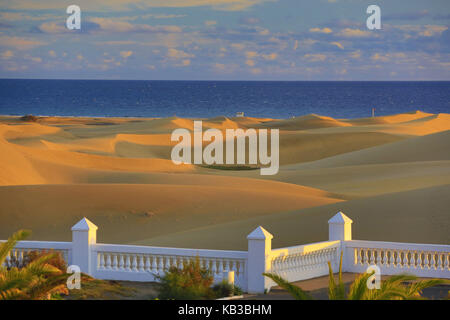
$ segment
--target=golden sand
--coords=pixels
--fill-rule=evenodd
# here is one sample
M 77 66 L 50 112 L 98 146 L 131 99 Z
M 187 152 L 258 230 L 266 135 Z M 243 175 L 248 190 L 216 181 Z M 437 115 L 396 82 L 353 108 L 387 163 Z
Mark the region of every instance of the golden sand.
M 0 240 L 19 228 L 33 229 L 33 240 L 71 240 L 70 227 L 85 215 L 99 226 L 98 238 L 100 242 L 150 244 L 168 246 L 228 249 L 246 249 L 245 236 L 260 224 L 274 234 L 274 246 L 289 245 L 325 240 L 327 236 L 327 220 L 337 211 L 341 209 L 354 220 L 354 237 L 360 239 L 433 243 L 450 243 L 450 114 L 429 114 L 418 111 L 405 114 L 362 119 L 341 119 L 312 115 L 283 120 L 273 119 L 217 117 L 203 120 L 203 129 L 269 128 L 280 129 L 280 170 L 276 176 L 261 176 L 259 170 L 222 170 L 193 165 L 174 165 L 169 156 L 174 143 L 170 141 L 171 132 L 177 128 L 193 129 L 193 119 L 171 118 L 160 119 L 43 117 L 34 123 L 23 122 L 17 117 L 0 117 Z

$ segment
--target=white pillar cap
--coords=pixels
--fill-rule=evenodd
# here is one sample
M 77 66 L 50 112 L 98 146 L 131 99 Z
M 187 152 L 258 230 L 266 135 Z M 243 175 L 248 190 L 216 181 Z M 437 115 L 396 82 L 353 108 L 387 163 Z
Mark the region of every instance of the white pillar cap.
M 330 224 L 340 224 L 353 223 L 353 221 L 347 216 L 342 212 L 340 211 L 332 217 L 328 222 Z
M 273 235 L 267 231 L 267 230 L 260 226 L 259 226 L 250 233 L 247 237 L 248 240 L 271 240 L 273 237 Z
M 97 226 L 85 217 L 84 217 L 70 229 L 73 231 L 84 231 L 97 230 L 98 228 Z

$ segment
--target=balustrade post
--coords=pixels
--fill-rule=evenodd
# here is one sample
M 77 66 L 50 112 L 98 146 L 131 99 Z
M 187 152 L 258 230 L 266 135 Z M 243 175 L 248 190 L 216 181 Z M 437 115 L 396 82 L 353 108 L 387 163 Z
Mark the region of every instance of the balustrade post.
M 262 275 L 265 272 L 270 272 L 271 264 L 271 256 L 273 235 L 260 226 L 247 236 L 248 242 L 248 252 L 247 275 L 247 291 L 250 293 L 263 293 L 268 287 L 270 279 Z
M 352 240 L 352 225 L 353 221 L 342 212 L 339 212 L 331 218 L 328 222 L 329 226 L 329 240 L 332 241 L 339 240 L 343 241 Z
M 92 251 L 92 247 L 96 244 L 96 235 L 98 227 L 86 218 L 83 218 L 76 224 L 71 228 L 72 232 L 72 260 L 71 264 L 79 266 L 81 271 L 92 276 L 94 275 L 95 267 L 97 265 L 97 261 L 92 261 L 93 259 L 97 259 L 97 256 L 93 257 Z

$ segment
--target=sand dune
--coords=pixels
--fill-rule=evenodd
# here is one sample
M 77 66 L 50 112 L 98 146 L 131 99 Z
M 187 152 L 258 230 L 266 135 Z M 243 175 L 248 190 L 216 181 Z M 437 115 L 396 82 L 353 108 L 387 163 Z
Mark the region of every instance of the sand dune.
M 263 122 L 259 125 L 255 126 L 261 128 L 273 128 L 283 130 L 302 130 L 322 128 L 335 127 L 340 127 L 351 126 L 351 124 L 334 119 L 330 117 L 321 116 L 314 114 L 309 114 L 311 115 L 302 116 L 284 120 L 267 121 Z
M 29 228 L 33 230 L 33 239 L 62 240 L 70 239 L 70 226 L 85 215 L 103 228 L 101 241 L 126 242 L 186 229 L 263 215 L 275 212 L 281 212 L 342 201 L 327 196 L 328 194 L 319 190 L 275 182 L 266 182 L 242 181 L 238 183 L 218 186 L 209 184 L 199 182 L 188 185 L 164 184 L 129 185 L 125 184 L 106 184 L 15 186 L 0 187 L 0 220 L 9 222 L 1 225 L 0 235 L 4 237 L 18 228 Z M 250 184 L 256 188 L 248 188 Z M 224 180 L 234 180 L 232 177 Z
M 84 215 L 100 226 L 99 241 L 125 243 L 133 242 L 149 244 L 232 249 L 245 248 L 245 237 L 256 225 L 262 225 L 275 234 L 274 245 L 279 246 L 326 239 L 327 221 L 340 208 L 355 220 L 355 237 L 378 240 L 449 243 L 448 195 L 450 182 L 450 114 L 430 114 L 418 111 L 405 114 L 362 119 L 337 119 L 316 115 L 308 115 L 284 120 L 242 117 L 202 119 L 204 130 L 214 128 L 219 130 L 257 128 L 280 129 L 280 170 L 276 176 L 261 176 L 259 170 L 221 170 L 192 165 L 175 165 L 169 157 L 174 142 L 169 141 L 172 130 L 179 128 L 193 129 L 193 120 L 173 117 L 163 119 L 42 117 L 35 123 L 25 123 L 17 117 L 0 117 L 0 238 L 5 238 L 18 228 L 32 228 L 34 239 L 69 240 L 71 226 Z
M 320 241 L 328 238 L 328 226 L 327 222 L 337 211 L 342 211 L 354 220 L 352 227 L 354 239 L 367 240 L 446 244 L 450 244 L 450 221 L 448 214 L 450 185 L 441 186 L 360 199 L 274 215 L 269 215 L 207 227 L 199 228 L 138 241 L 133 243 L 160 246 L 176 246 L 180 247 L 228 249 L 247 250 L 246 236 L 255 228 L 261 225 L 274 235 L 273 246 L 275 248 Z
M 427 161 L 431 161 L 450 160 L 450 148 L 448 148 L 450 137 L 450 130 L 395 142 L 356 151 L 305 164 L 301 164 L 297 165 L 296 169 L 317 168 L 325 168 L 345 166 L 373 164 L 396 163 L 404 162 Z

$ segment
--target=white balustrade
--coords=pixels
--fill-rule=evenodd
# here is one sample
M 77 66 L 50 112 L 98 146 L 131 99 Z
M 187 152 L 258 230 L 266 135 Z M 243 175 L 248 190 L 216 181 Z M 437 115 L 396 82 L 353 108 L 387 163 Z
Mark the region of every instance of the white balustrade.
M 248 237 L 248 251 L 206 250 L 124 245 L 100 244 L 96 243 L 97 227 L 85 217 L 72 228 L 72 242 L 26 241 L 20 241 L 6 258 L 6 264 L 13 259 L 22 263 L 29 252 L 54 250 L 62 254 L 67 263 L 80 266 L 81 270 L 99 279 L 138 281 L 156 281 L 171 268 L 181 268 L 197 258 L 201 266 L 209 270 L 214 277 L 215 282 L 221 281 L 234 273 L 234 283 L 245 291 L 258 293 L 271 288 L 274 284 L 271 280 L 262 276 L 262 272 L 273 272 L 292 282 L 327 275 L 329 261 L 335 273 L 338 271 L 340 254 L 343 253 L 343 272 L 365 272 L 370 265 L 375 264 L 379 266 L 382 275 L 407 273 L 422 277 L 450 279 L 450 245 L 440 245 L 371 241 L 352 240 L 351 235 L 352 220 L 340 212 L 329 220 L 329 241 L 276 249 L 272 249 L 272 235 L 262 227 L 257 227 Z
M 203 250 L 138 246 L 95 244 L 94 249 L 95 255 L 98 262 L 94 276 L 101 279 L 120 280 L 143 281 L 157 281 L 159 277 L 172 267 L 179 268 L 198 258 L 200 265 L 205 267 L 211 271 L 216 283 L 222 280 L 224 271 L 234 271 L 237 285 L 245 285 L 245 262 L 247 258 L 247 252 L 241 251 Z
M 289 281 L 297 281 L 325 275 L 328 274 L 328 260 L 336 271 L 336 266 L 338 265 L 340 241 L 327 241 L 306 245 L 276 249 L 272 250 L 271 266 L 270 271 L 284 278 Z
M 375 264 L 379 266 L 382 275 L 388 275 L 402 273 L 412 274 L 422 277 L 435 277 L 450 278 L 449 262 L 450 256 L 450 246 L 445 245 L 419 244 L 369 241 L 352 240 L 344 242 L 345 250 L 347 250 L 349 256 L 357 257 L 347 261 L 344 265 L 345 271 L 352 272 L 365 272 L 369 264 Z M 377 260 L 372 259 L 374 252 L 377 252 Z M 384 258 L 379 260 L 378 255 Z

